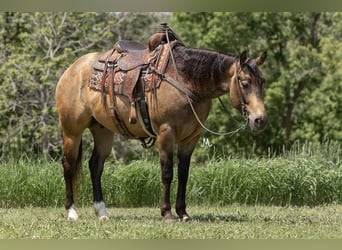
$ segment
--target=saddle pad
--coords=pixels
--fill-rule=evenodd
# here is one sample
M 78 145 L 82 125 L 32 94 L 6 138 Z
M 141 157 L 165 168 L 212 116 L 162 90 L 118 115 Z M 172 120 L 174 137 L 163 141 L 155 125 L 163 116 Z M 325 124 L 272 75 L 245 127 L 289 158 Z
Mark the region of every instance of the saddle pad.
M 123 95 L 129 98 L 130 101 L 133 101 L 134 89 L 139 78 L 140 74 L 140 69 L 130 71 L 126 72 L 121 70 L 114 72 L 114 91 L 116 95 Z M 110 78 L 111 74 L 107 73 L 105 76 L 106 78 L 103 86 L 102 84 L 103 72 L 97 70 L 93 70 L 89 80 L 89 86 L 91 89 L 109 94 L 109 90 Z

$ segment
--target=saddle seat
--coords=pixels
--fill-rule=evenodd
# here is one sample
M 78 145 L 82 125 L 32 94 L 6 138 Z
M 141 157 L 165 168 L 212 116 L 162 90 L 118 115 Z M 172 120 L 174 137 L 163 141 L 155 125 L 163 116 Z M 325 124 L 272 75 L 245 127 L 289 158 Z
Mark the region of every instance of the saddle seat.
M 106 52 L 100 55 L 97 59 L 93 66 L 99 70 L 103 70 L 106 63 L 107 64 L 117 64 L 118 68 L 125 71 L 129 71 L 134 69 L 138 67 L 148 65 L 154 56 L 157 51 L 151 51 L 142 44 L 134 41 L 126 40 L 121 40 L 116 42 L 113 49 Z
M 128 52 L 134 52 L 144 50 L 147 48 L 142 44 L 138 42 L 130 40 L 121 40 L 115 43 L 117 44 L 114 45 L 116 49 L 119 53 Z

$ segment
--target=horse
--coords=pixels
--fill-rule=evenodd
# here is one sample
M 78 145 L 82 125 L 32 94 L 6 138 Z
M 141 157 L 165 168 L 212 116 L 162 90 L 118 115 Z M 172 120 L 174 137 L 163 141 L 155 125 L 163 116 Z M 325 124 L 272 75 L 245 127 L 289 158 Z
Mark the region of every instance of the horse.
M 121 52 L 119 45 L 110 53 L 103 54 L 96 52 L 83 55 L 67 68 L 58 81 L 55 94 L 56 103 L 63 140 L 63 154 L 62 161 L 66 191 L 65 209 L 69 220 L 78 220 L 74 199 L 74 195 L 81 166 L 82 152 L 82 133 L 89 128 L 93 137 L 94 145 L 89 165 L 93 190 L 93 198 L 95 213 L 102 221 L 110 218 L 103 199 L 101 180 L 105 161 L 111 153 L 114 134 L 124 134 L 130 138 L 142 140 L 152 138 L 157 142 L 161 171 L 162 193 L 160 210 L 162 218 L 167 221 L 177 220 L 171 211 L 170 190 L 174 175 L 174 150 L 177 149 L 178 167 L 178 186 L 175 205 L 175 211 L 181 221 L 190 221 L 186 208 L 186 188 L 189 174 L 190 160 L 212 106 L 212 100 L 223 95 L 228 95 L 232 106 L 239 111 L 246 120 L 249 128 L 254 133 L 262 131 L 267 123 L 267 115 L 263 99 L 265 80 L 259 69 L 266 59 L 266 51 L 256 58 L 248 58 L 246 51 L 238 55 L 229 54 L 212 50 L 187 47 L 179 39 L 166 39 L 163 33 L 164 39 L 146 49 L 140 47 L 135 43 L 121 42 Z M 101 57 L 106 64 L 112 63 L 115 68 L 118 64 L 117 57 L 122 58 L 121 64 L 127 64 L 122 76 L 138 66 L 143 69 L 138 75 L 138 82 L 148 82 L 147 79 L 154 78 L 154 82 L 146 87 L 143 83 L 142 100 L 146 103 L 148 122 L 152 130 L 148 130 L 143 122 L 136 121 L 135 110 L 138 101 L 132 102 L 132 91 L 128 94 L 118 94 L 115 74 L 103 72 L 99 78 L 103 85 L 91 88 L 89 81 L 94 74 L 94 62 L 99 62 Z M 155 66 L 155 61 L 145 59 L 147 54 L 155 53 L 155 47 L 163 49 L 168 56 L 164 63 L 162 70 Z M 117 55 L 114 62 L 109 60 L 113 52 Z M 123 61 L 130 56 L 135 58 L 132 62 Z

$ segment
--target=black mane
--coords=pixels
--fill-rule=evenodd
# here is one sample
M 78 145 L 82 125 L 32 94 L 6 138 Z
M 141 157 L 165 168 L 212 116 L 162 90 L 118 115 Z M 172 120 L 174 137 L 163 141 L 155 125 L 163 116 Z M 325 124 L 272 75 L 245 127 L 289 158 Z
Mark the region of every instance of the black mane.
M 173 51 L 174 56 L 176 63 L 178 71 L 183 78 L 188 81 L 195 86 L 200 85 L 207 84 L 210 82 L 220 82 L 223 80 L 224 74 L 231 64 L 232 64 L 236 61 L 237 57 L 235 56 L 217 52 L 216 51 L 183 47 L 185 46 L 176 46 Z

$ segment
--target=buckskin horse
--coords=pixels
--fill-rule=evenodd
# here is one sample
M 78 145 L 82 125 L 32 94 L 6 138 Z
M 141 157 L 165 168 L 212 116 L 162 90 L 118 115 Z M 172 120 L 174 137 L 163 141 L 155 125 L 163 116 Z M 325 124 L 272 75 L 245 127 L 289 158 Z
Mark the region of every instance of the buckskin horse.
M 79 58 L 63 73 L 56 87 L 56 103 L 63 136 L 63 156 L 62 160 L 66 190 L 66 201 L 65 206 L 70 220 L 78 220 L 74 199 L 77 177 L 81 166 L 82 148 L 82 133 L 87 127 L 91 132 L 95 143 L 89 163 L 92 185 L 95 212 L 100 219 L 108 219 L 109 215 L 106 209 L 102 194 L 101 179 L 105 160 L 109 155 L 113 146 L 113 134 L 118 133 L 128 138 L 139 139 L 146 148 L 157 141 L 160 161 L 162 186 L 161 215 L 166 221 L 175 220 L 171 212 L 170 195 L 170 187 L 174 176 L 173 169 L 174 162 L 173 153 L 177 144 L 178 172 L 178 185 L 175 209 L 181 221 L 188 221 L 190 218 L 186 210 L 186 188 L 189 172 L 190 158 L 199 139 L 212 105 L 212 99 L 228 94 L 232 106 L 241 112 L 252 132 L 262 131 L 268 121 L 263 101 L 263 90 L 265 81 L 258 67 L 263 64 L 266 57 L 266 52 L 253 59 L 247 58 L 246 51 L 237 56 L 214 51 L 187 47 L 167 25 L 163 24 L 161 29 L 149 39 L 148 48 L 136 42 L 123 40 L 116 43 L 113 49 L 104 53 L 89 53 Z

